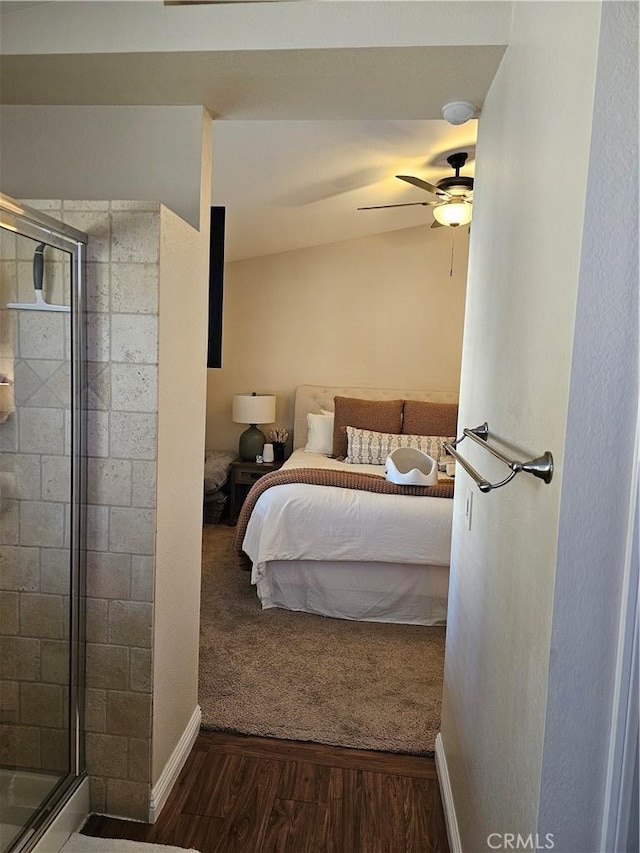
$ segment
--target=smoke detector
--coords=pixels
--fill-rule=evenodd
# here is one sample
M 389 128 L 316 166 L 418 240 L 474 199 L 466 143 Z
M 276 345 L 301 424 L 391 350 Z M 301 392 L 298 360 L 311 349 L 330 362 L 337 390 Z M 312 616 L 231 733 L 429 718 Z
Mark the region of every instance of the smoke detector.
M 452 125 L 459 125 L 463 124 L 475 116 L 477 111 L 475 105 L 467 101 L 454 101 L 448 103 L 443 106 L 441 112 L 444 119 Z

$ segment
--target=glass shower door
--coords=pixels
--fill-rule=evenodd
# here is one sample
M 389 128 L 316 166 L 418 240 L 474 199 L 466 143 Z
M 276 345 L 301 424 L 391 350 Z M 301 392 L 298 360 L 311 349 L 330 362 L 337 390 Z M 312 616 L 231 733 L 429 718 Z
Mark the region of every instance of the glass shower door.
M 0 853 L 22 848 L 45 820 L 64 783 L 78 773 L 79 590 L 78 577 L 80 507 L 78 443 L 80 421 L 76 403 L 72 298 L 75 276 L 75 254 L 62 248 L 65 242 L 28 227 L 29 235 L 0 228 Z

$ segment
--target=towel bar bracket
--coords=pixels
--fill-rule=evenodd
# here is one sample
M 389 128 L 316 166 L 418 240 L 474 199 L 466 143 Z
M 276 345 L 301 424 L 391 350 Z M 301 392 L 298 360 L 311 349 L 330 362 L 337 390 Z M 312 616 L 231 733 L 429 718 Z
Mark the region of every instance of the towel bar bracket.
M 482 492 L 487 492 L 505 485 L 513 479 L 519 472 L 523 471 L 543 480 L 547 484 L 551 482 L 554 469 L 553 456 L 548 450 L 541 456 L 525 462 L 511 459 L 500 450 L 488 443 L 489 433 L 488 423 L 484 423 L 473 429 L 465 428 L 461 437 L 452 442 L 445 443 L 444 447 L 462 466 L 476 483 Z M 510 474 L 503 480 L 496 483 L 491 483 L 481 476 L 455 448 L 466 438 L 468 438 L 483 447 L 510 469 Z

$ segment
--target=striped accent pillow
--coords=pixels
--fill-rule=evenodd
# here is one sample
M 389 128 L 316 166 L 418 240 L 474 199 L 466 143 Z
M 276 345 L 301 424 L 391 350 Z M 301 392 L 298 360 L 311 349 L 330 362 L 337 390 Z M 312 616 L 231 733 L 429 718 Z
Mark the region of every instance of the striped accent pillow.
M 350 464 L 363 464 L 384 465 L 387 457 L 392 451 L 402 447 L 410 447 L 418 449 L 426 453 L 437 461 L 446 454 L 443 443 L 455 441 L 455 437 L 412 435 L 382 433 L 369 430 L 365 430 L 347 426 L 347 454 L 344 461 Z

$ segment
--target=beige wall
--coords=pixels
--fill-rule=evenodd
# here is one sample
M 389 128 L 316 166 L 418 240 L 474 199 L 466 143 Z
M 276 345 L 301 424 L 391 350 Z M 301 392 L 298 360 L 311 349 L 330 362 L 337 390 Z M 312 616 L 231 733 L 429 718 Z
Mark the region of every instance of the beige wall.
M 0 148 L 2 152 L 2 191 L 16 198 L 54 199 L 59 198 L 91 200 L 114 199 L 136 199 L 163 203 L 198 229 L 199 225 L 200 171 L 200 128 L 202 108 L 198 106 L 81 106 L 3 105 L 0 109 Z
M 572 346 L 585 206 L 600 10 L 599 3 L 542 3 L 515 3 L 512 40 L 488 96 L 479 123 L 477 174 L 460 399 L 460 425 L 472 426 L 487 420 L 491 431 L 513 457 L 526 459 L 551 449 L 557 466 L 551 485 L 522 474 L 503 489 L 483 496 L 461 470 L 456 480 L 442 731 L 463 850 L 486 850 L 489 832 L 536 833 L 538 818 L 552 618 Z M 464 452 L 473 466 L 491 478 L 506 470 L 479 448 L 464 444 Z M 472 530 L 465 526 L 464 503 L 468 488 L 473 491 Z M 563 211 L 552 222 L 552 210 Z
M 208 370 L 207 449 L 237 449 L 239 435 L 245 427 L 231 422 L 231 402 L 234 394 L 253 390 L 277 394 L 277 424 L 293 429 L 293 395 L 299 383 L 380 387 L 406 387 L 450 391 L 459 388 L 459 381 L 468 241 L 468 230 L 432 229 L 424 226 L 228 264 L 225 269 L 222 368 Z M 452 239 L 454 243 L 453 277 L 450 273 Z
M 206 368 L 210 200 L 210 121 L 207 116 L 203 117 L 201 223 L 200 231 L 195 231 L 170 211 L 164 210 L 160 238 L 158 434 L 158 466 L 154 642 L 154 678 L 152 782 L 156 783 L 198 706 L 198 664 L 203 472 L 206 390 Z

